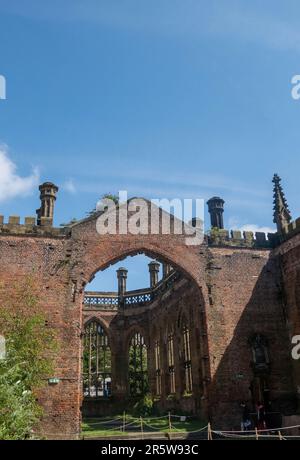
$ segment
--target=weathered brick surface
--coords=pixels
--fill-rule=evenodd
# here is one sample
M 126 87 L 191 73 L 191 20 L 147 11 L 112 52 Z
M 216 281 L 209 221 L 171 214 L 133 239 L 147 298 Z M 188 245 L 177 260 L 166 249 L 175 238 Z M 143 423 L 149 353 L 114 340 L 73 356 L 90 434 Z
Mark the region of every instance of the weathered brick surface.
M 60 261 L 64 259 L 68 242 L 60 239 L 35 238 L 6 235 L 6 237 L 0 237 L 0 278 L 1 282 L 0 299 L 0 305 L 6 305 L 10 295 L 15 285 L 29 274 L 33 276 L 40 292 L 40 303 L 47 316 L 49 327 L 55 328 L 59 341 L 60 349 L 56 363 L 56 376 L 61 379 L 60 383 L 54 387 L 47 386 L 39 396 L 39 400 L 45 408 L 45 416 L 43 421 L 42 428 L 46 435 L 73 437 L 79 432 L 79 403 L 80 399 L 79 392 L 81 386 L 78 379 L 81 357 L 80 346 L 81 310 L 79 305 L 72 303 L 70 292 L 70 281 L 67 271 L 59 268 Z
M 300 335 L 300 241 L 299 226 L 297 226 L 298 233 L 294 236 L 282 244 L 276 251 L 276 253 L 280 260 L 284 291 L 283 305 L 288 330 L 290 350 L 292 346 L 291 341 L 292 337 L 296 335 Z M 292 360 L 294 387 L 298 401 L 298 410 L 300 413 L 300 360 Z
M 192 398 L 181 399 L 182 381 L 182 369 L 177 368 L 176 374 L 178 407 L 205 415 L 205 411 L 218 427 L 239 426 L 239 400 L 250 398 L 249 386 L 253 376 L 251 366 L 251 350 L 248 344 L 249 335 L 257 332 L 265 335 L 269 341 L 271 366 L 270 381 L 270 393 L 276 409 L 288 412 L 290 398 L 295 392 L 295 384 L 292 380 L 289 337 L 287 331 L 284 311 L 283 280 L 290 321 L 297 324 L 299 308 L 298 270 L 299 248 L 298 241 L 289 240 L 282 253 L 265 249 L 228 246 L 187 246 L 183 235 L 100 235 L 96 232 L 95 219 L 89 219 L 64 231 L 47 229 L 44 233 L 27 234 L 16 229 L 17 225 L 0 235 L 0 305 L 4 305 L 15 283 L 30 273 L 35 277 L 41 293 L 41 303 L 48 317 L 49 325 L 56 329 L 61 346 L 57 359 L 55 376 L 61 379 L 57 385 L 47 385 L 38 397 L 46 411 L 40 428 L 47 437 L 73 438 L 79 435 L 80 427 L 82 395 L 81 384 L 81 362 L 82 304 L 85 286 L 96 272 L 127 256 L 143 252 L 152 257 L 157 257 L 181 271 L 187 280 L 187 284 L 163 299 L 149 310 L 145 309 L 122 315 L 111 312 L 85 312 L 85 321 L 91 314 L 100 317 L 112 340 L 115 355 L 126 364 L 128 340 L 136 328 L 142 329 L 150 347 L 150 370 L 153 365 L 153 339 L 156 335 L 165 348 L 165 328 L 170 322 L 179 325 L 182 313 L 187 314 L 191 329 L 194 393 Z M 128 389 L 127 384 L 126 365 L 118 366 L 115 361 L 113 371 L 117 375 L 112 387 L 116 397 L 123 398 Z M 161 405 L 167 409 L 165 375 L 162 374 L 163 394 Z M 177 325 L 176 357 L 180 355 L 180 329 Z M 282 279 L 280 263 L 286 268 Z
M 243 400 L 251 401 L 250 384 L 253 378 L 253 372 L 250 364 L 252 359 L 251 348 L 248 343 L 248 339 L 255 333 L 262 334 L 268 338 L 271 369 L 269 380 L 270 397 L 272 401 L 272 409 L 284 412 L 292 410 L 293 389 L 291 375 L 291 362 L 289 354 L 289 344 L 282 304 L 282 293 L 279 260 L 267 251 L 213 248 L 209 250 L 209 263 L 207 269 L 207 282 L 210 287 L 210 300 L 207 306 L 207 317 L 209 344 L 209 352 L 211 369 L 210 408 L 215 423 L 225 426 L 231 423 L 238 426 L 239 416 L 239 402 Z

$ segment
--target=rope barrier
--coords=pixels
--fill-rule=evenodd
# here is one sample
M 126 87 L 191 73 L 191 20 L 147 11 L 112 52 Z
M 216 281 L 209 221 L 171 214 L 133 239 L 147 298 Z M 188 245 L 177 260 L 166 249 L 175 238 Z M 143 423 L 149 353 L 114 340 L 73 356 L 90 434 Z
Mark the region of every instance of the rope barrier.
M 157 426 L 153 426 L 151 422 L 157 420 L 161 420 L 165 419 L 166 425 L 165 427 L 161 427 L 164 431 L 168 430 L 169 436 L 174 431 L 178 433 L 183 432 L 181 428 L 178 428 L 172 424 L 172 418 L 179 419 L 185 418 L 182 422 L 195 417 L 196 416 L 185 416 L 168 413 L 168 415 L 156 417 L 148 417 L 143 419 L 142 417 L 135 417 L 128 415 L 124 412 L 122 417 L 118 417 L 114 419 L 90 423 L 86 422 L 86 432 L 88 428 L 93 426 L 102 425 L 106 432 L 119 431 L 124 433 L 127 427 L 136 425 L 137 430 L 139 430 L 144 438 L 144 427 L 150 428 L 152 430 L 152 434 L 162 434 L 162 431 Z M 258 429 L 257 427 L 253 430 L 212 430 L 210 422 L 207 425 L 196 430 L 186 431 L 189 433 L 199 433 L 207 430 L 207 440 L 213 440 L 212 434 L 227 438 L 236 439 L 244 438 L 260 440 L 258 438 L 277 438 L 280 440 L 287 440 L 291 438 L 300 438 L 300 435 L 282 435 L 283 431 L 300 428 L 300 425 L 295 425 L 286 427 Z M 107 425 L 120 422 L 122 424 L 109 428 L 105 428 L 105 425 Z
M 122 424 L 122 428 L 125 427 L 132 425 L 134 425 L 138 421 L 141 419 L 137 419 L 133 421 L 128 423 Z M 87 422 L 85 423 L 89 426 L 88 427 L 96 425 L 100 425 L 98 424 L 102 422 L 96 423 L 87 423 Z M 111 428 L 104 429 L 107 431 L 111 430 L 115 430 L 117 428 L 115 427 Z M 116 419 L 114 420 L 110 420 L 110 422 L 114 422 L 121 421 L 120 419 Z M 119 424 L 116 426 L 120 426 Z M 106 423 L 108 423 L 107 421 Z
M 143 420 L 144 427 L 145 426 L 146 426 L 156 431 L 157 431 L 158 428 L 156 427 L 154 427 L 150 425 Z
M 195 433 L 205 431 L 203 430 L 208 429 L 208 425 L 206 425 L 206 426 L 196 430 L 190 431 L 187 433 Z
M 257 436 L 256 434 L 250 435 L 245 434 L 245 435 L 238 434 L 234 434 L 234 431 L 232 434 L 227 432 L 228 433 L 226 433 L 219 431 L 212 430 L 212 433 L 225 437 L 232 438 L 243 438 L 241 439 L 250 438 L 256 438 L 257 440 Z M 272 437 L 277 438 L 280 436 L 276 435 L 270 435 L 264 434 L 266 435 L 259 435 L 260 438 L 264 438 L 265 437 L 270 438 Z
M 124 426 L 124 425 L 120 425 L 113 427 L 109 429 L 105 429 L 105 431 L 122 431 Z M 127 428 L 127 426 L 128 426 L 136 424 L 136 422 L 134 421 L 132 422 L 125 425 Z
M 121 417 L 118 418 L 106 421 L 102 421 L 89 423 L 90 422 L 83 422 L 90 426 L 98 425 L 103 424 L 101 425 L 109 424 L 113 422 L 117 422 L 118 420 L 122 420 Z
M 105 421 L 93 422 L 89 422 L 85 421 L 84 423 L 88 425 L 88 426 L 92 426 L 110 424 L 114 422 L 122 421 L 123 420 L 122 417 L 118 417 L 118 418 Z M 140 417 L 138 418 L 127 416 L 127 419 L 132 420 L 132 422 L 124 424 L 126 426 L 135 422 L 140 422 Z M 162 417 L 157 417 L 159 418 L 151 417 L 150 421 L 151 420 L 158 419 L 162 419 L 167 417 L 165 416 Z M 145 420 L 144 418 L 143 420 Z
M 226 433 L 219 432 L 217 431 L 213 431 L 213 433 L 218 434 L 218 435 L 226 438 L 235 439 L 257 439 L 256 435 L 238 435 Z M 277 435 L 269 435 L 265 434 L 263 435 L 259 435 L 258 439 L 263 438 L 263 439 L 267 439 L 274 438 L 282 440 L 296 439 L 300 439 L 300 436 L 292 435 L 281 436 Z
M 300 425 L 297 425 L 293 426 L 287 427 L 271 428 L 253 430 L 246 430 L 248 431 L 238 430 L 234 431 L 230 430 L 222 430 L 222 433 L 244 433 L 246 432 L 251 433 L 256 433 L 256 431 L 259 433 L 263 432 L 278 431 L 287 430 L 289 429 L 300 428 Z
M 201 432 L 207 429 L 208 427 L 208 425 L 205 426 L 199 429 L 191 431 L 188 431 L 189 434 Z M 181 429 L 177 428 L 173 425 L 172 424 L 172 429 L 178 432 L 182 432 L 184 433 Z

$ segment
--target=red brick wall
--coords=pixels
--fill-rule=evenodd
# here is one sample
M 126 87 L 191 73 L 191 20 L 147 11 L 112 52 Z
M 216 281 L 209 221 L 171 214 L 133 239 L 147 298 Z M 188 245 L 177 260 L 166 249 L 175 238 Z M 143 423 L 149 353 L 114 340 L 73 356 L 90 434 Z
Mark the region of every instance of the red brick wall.
M 7 305 L 9 297 L 13 297 L 13 292 L 15 285 L 21 283 L 30 274 L 34 280 L 39 292 L 39 302 L 47 317 L 49 327 L 56 328 L 60 350 L 56 360 L 56 366 L 55 377 L 59 377 L 60 381 L 57 385 L 51 386 L 47 385 L 39 394 L 39 402 L 44 406 L 44 416 L 41 428 L 45 436 L 64 437 L 73 437 L 78 434 L 80 419 L 80 396 L 79 391 L 81 387 L 78 377 L 79 373 L 81 355 L 80 346 L 81 310 L 79 305 L 72 302 L 69 275 L 65 265 L 61 261 L 65 259 L 68 242 L 60 239 L 37 238 L 6 235 L 8 236 L 0 236 L 0 253 L 1 257 L 0 270 L 1 287 L 0 292 L 0 306 Z
M 155 385 L 154 378 L 154 339 L 159 336 L 164 360 L 162 379 L 163 394 L 160 403 L 162 407 L 169 409 L 174 406 L 182 410 L 188 402 L 188 409 L 205 417 L 208 405 L 208 416 L 219 427 L 239 427 L 240 419 L 239 403 L 244 399 L 252 406 L 250 387 L 254 374 L 251 365 L 252 351 L 248 341 L 255 332 L 264 335 L 269 343 L 270 368 L 269 385 L 272 410 L 289 414 L 293 409 L 294 389 L 291 374 L 291 362 L 289 354 L 289 343 L 283 306 L 283 293 L 278 256 L 270 256 L 270 251 L 219 247 L 206 249 L 205 284 L 201 292 L 192 281 L 174 291 L 166 298 L 157 300 L 150 310 L 146 308 L 134 309 L 134 313 L 129 311 L 119 330 L 108 312 L 99 312 L 96 316 L 106 324 L 111 334 L 118 341 L 123 340 L 121 331 L 128 335 L 127 327 L 131 324 L 141 328 L 150 346 L 150 366 L 153 394 Z M 188 399 L 182 398 L 183 386 L 183 377 L 179 362 L 176 367 L 176 378 L 177 388 L 176 401 L 169 403 L 166 399 L 166 329 L 169 324 L 175 325 L 176 336 L 175 355 L 179 357 L 181 336 L 178 319 L 183 311 L 191 319 L 191 334 L 193 365 L 193 397 Z M 124 343 L 117 348 L 127 355 L 127 349 Z M 122 362 L 126 363 L 126 356 L 119 355 Z M 207 379 L 211 379 L 206 395 Z M 88 318 L 96 313 L 86 312 Z M 123 376 L 126 381 L 126 364 Z
M 253 373 L 250 363 L 252 359 L 251 348 L 248 343 L 249 337 L 256 332 L 262 334 L 268 339 L 271 368 L 269 380 L 270 397 L 273 404 L 273 410 L 287 411 L 292 410 L 290 401 L 293 389 L 291 379 L 291 361 L 289 357 L 289 346 L 282 301 L 282 291 L 279 262 L 277 258 L 272 256 L 266 249 L 262 251 L 248 249 L 212 248 L 208 250 L 207 281 L 210 292 L 207 308 L 207 320 L 209 335 L 209 349 L 211 369 L 210 408 L 212 418 L 217 425 L 230 427 L 230 425 L 238 427 L 239 421 L 239 402 L 246 399 L 250 404 L 251 396 L 249 389 L 250 383 L 253 378 Z
M 272 396 L 278 407 L 285 407 L 284 402 L 295 388 L 291 382 L 289 344 L 283 310 L 281 273 L 277 255 L 271 258 L 268 250 L 240 249 L 234 248 L 186 246 L 184 235 L 112 235 L 100 236 L 96 231 L 94 220 L 88 220 L 73 227 L 71 236 L 61 238 L 34 236 L 24 236 L 0 235 L 0 306 L 4 303 L 13 288 L 13 283 L 32 272 L 41 292 L 41 303 L 48 316 L 49 324 L 57 330 L 61 346 L 57 359 L 56 376 L 61 379 L 57 385 L 45 387 L 38 398 L 46 410 L 41 427 L 47 437 L 76 437 L 79 433 L 81 397 L 81 347 L 82 303 L 85 286 L 95 273 L 129 254 L 143 252 L 153 257 L 159 257 L 184 273 L 186 278 L 194 283 L 182 294 L 174 294 L 174 298 L 179 297 L 173 311 L 167 305 L 173 299 L 166 299 L 163 305 L 148 313 L 144 312 L 134 318 L 126 318 L 126 328 L 128 332 L 142 321 L 146 336 L 151 336 L 153 323 L 159 324 L 162 341 L 164 326 L 171 318 L 175 320 L 180 310 L 190 309 L 194 319 L 191 324 L 194 344 L 193 367 L 196 371 L 195 388 L 197 410 L 207 404 L 213 421 L 220 426 L 238 425 L 238 400 L 249 399 L 249 383 L 252 377 L 250 349 L 247 342 L 250 334 L 257 332 L 265 334 L 269 338 L 271 365 L 270 388 Z M 294 261 L 285 278 L 291 312 L 298 309 L 292 297 L 297 286 Z M 115 392 L 121 395 L 126 392 L 123 368 L 118 368 L 119 377 L 115 383 Z M 116 338 L 116 353 L 125 353 L 122 341 Z M 108 312 L 103 319 L 107 326 L 114 320 Z M 208 384 L 208 399 L 199 400 Z M 116 331 L 123 327 L 122 321 L 114 325 Z M 292 252 L 286 259 L 293 260 Z M 148 316 L 148 325 L 143 319 Z M 201 338 L 198 344 L 199 333 Z
M 100 236 L 96 231 L 95 220 L 91 219 L 72 228 L 72 234 L 59 237 L 51 237 L 51 228 L 48 236 L 24 235 L 26 229 L 21 226 L 10 230 L 15 233 L 0 233 L 0 306 L 5 307 L 7 299 L 14 290 L 14 284 L 31 274 L 34 278 L 40 294 L 40 303 L 48 318 L 48 325 L 56 330 L 60 347 L 56 363 L 55 377 L 59 377 L 60 381 L 57 385 L 48 385 L 39 393 L 39 401 L 44 408 L 44 415 L 40 428 L 45 437 L 73 438 L 78 436 L 80 432 L 82 394 L 81 365 L 82 347 L 81 343 L 82 321 L 82 303 L 85 284 L 90 281 L 94 273 L 120 258 L 143 251 L 150 255 L 159 255 L 176 267 L 181 265 L 189 277 L 201 278 L 201 269 L 203 265 L 198 254 L 200 248 L 192 247 L 186 252 L 185 238 L 181 235 L 153 235 L 149 236 L 137 235 L 115 235 Z M 126 390 L 116 382 L 120 394 Z M 58 235 L 57 230 L 52 233 Z M 119 348 L 121 354 L 123 349 Z
M 284 305 L 287 322 L 289 338 L 289 348 L 291 352 L 292 347 L 291 340 L 293 336 L 300 335 L 300 234 L 298 234 L 281 245 L 276 251 L 276 252 L 280 258 L 283 282 L 284 284 Z M 300 413 L 300 360 L 292 360 L 294 388 L 298 398 L 298 413 Z

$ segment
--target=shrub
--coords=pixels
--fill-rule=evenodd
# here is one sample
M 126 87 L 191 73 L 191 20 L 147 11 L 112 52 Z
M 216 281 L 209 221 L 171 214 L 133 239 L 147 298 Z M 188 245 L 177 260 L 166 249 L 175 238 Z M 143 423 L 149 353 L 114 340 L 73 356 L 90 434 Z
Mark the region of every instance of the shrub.
M 136 402 L 133 408 L 135 416 L 144 416 L 144 417 L 152 415 L 153 409 L 153 402 L 152 398 L 150 394 L 145 394 L 143 397 Z
M 25 279 L 21 286 L 16 286 L 14 295 L 7 301 L 7 305 L 0 304 L 0 331 L 6 340 L 6 351 L 5 358 L 0 361 L 0 439 L 12 440 L 33 438 L 33 428 L 42 415 L 42 410 L 36 399 L 36 390 L 44 385 L 48 376 L 53 372 L 53 356 L 57 348 L 55 337 L 51 328 L 45 327 L 45 317 L 40 311 L 37 297 L 32 279 Z

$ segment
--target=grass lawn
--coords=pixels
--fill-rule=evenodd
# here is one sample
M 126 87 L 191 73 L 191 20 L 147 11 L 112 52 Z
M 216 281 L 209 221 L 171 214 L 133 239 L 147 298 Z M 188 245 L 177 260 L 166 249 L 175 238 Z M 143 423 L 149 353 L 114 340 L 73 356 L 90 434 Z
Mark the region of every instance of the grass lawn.
M 123 430 L 123 417 L 122 415 L 111 417 L 85 419 L 82 424 L 82 435 L 85 437 L 99 437 L 97 436 L 105 437 L 105 436 L 109 437 L 115 435 L 127 437 L 130 433 L 141 432 L 141 423 L 140 419 L 126 413 L 126 424 L 129 424 L 125 428 L 125 433 Z M 198 430 L 207 425 L 205 423 L 195 418 L 187 418 L 186 421 L 182 421 L 178 418 L 172 418 L 172 428 L 170 431 L 168 415 L 163 418 L 147 417 L 143 418 L 143 430 L 145 433 L 158 432 L 184 433 Z

